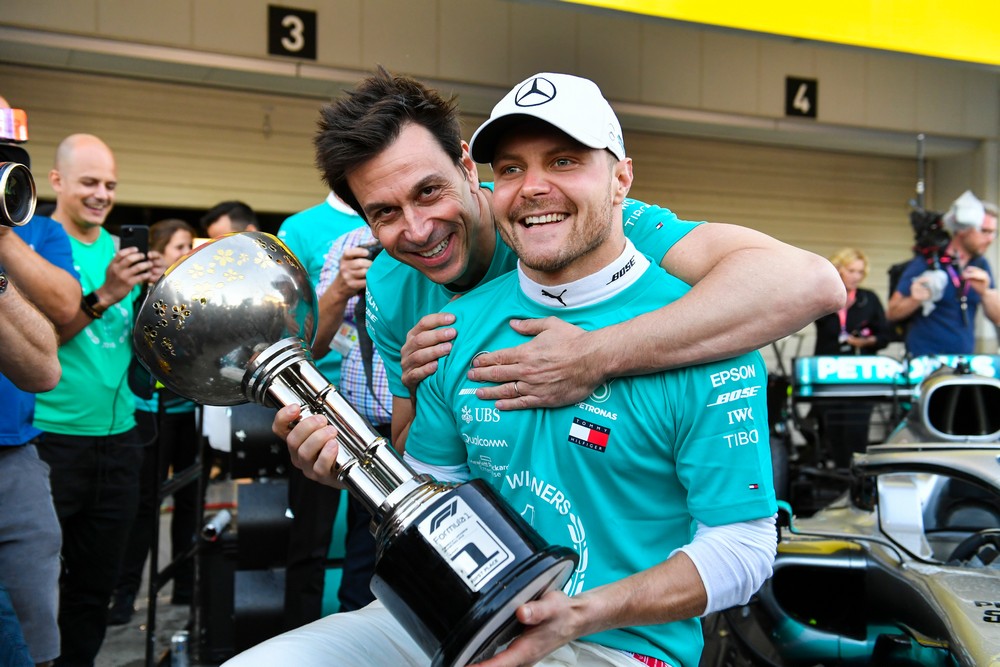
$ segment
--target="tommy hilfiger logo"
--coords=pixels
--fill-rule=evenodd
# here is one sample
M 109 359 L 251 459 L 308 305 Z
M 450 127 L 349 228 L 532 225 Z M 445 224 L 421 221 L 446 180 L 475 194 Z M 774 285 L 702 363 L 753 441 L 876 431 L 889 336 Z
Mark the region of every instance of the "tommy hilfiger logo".
M 542 288 L 541 293 L 542 295 L 551 299 L 558 301 L 562 306 L 566 307 L 567 304 L 563 301 L 562 296 L 569 290 L 565 289 L 558 294 L 553 294 L 549 292 Z
M 605 452 L 610 436 L 610 429 L 606 427 L 578 418 L 574 418 L 568 436 L 569 442 L 600 452 Z

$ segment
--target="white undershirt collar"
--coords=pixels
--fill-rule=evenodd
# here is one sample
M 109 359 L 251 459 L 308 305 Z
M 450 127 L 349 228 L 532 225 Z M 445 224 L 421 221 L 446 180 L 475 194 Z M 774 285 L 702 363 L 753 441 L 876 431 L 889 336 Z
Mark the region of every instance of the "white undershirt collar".
M 342 213 L 354 216 L 358 215 L 356 211 L 344 202 L 331 191 L 326 198 L 326 203 L 334 209 Z
M 527 296 L 538 303 L 546 306 L 558 308 L 575 308 L 601 302 L 624 290 L 638 280 L 650 265 L 650 261 L 636 249 L 632 242 L 626 238 L 624 250 L 617 259 L 599 271 L 572 282 L 556 286 L 541 285 L 528 277 L 523 272 L 520 260 L 518 262 L 518 274 L 520 287 Z

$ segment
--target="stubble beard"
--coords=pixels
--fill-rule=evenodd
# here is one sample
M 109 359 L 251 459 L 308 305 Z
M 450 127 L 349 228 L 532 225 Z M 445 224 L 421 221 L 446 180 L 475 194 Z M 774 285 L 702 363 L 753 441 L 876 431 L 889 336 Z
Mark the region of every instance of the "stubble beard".
M 545 256 L 538 253 L 531 253 L 517 235 L 510 231 L 517 223 L 507 220 L 504 224 L 498 226 L 502 238 L 515 253 L 525 267 L 543 273 L 555 273 L 564 270 L 576 261 L 597 249 L 607 240 L 611 232 L 612 205 L 609 197 L 585 220 L 577 220 L 567 244 L 551 255 Z M 522 208 L 512 212 L 511 218 L 518 219 L 531 212 Z

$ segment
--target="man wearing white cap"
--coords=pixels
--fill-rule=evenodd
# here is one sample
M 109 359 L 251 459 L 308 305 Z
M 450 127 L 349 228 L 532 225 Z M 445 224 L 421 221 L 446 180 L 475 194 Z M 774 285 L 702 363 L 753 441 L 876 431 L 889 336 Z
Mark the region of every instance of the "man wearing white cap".
M 417 385 L 433 372 L 454 339 L 453 316 L 440 310 L 452 299 L 515 268 L 516 257 L 495 232 L 491 184 L 481 184 L 467 144 L 462 140 L 456 106 L 415 80 L 379 70 L 343 97 L 323 109 L 317 139 L 317 161 L 330 188 L 362 214 L 386 250 L 375 260 L 368 275 L 368 327 L 385 365 L 393 400 L 393 444 L 401 448 L 414 413 L 412 398 Z M 639 250 L 692 287 L 691 294 L 648 315 L 589 332 L 554 318 L 511 322 L 527 343 L 477 357 L 473 378 L 488 382 L 479 397 L 493 400 L 500 411 L 571 404 L 586 397 L 608 379 L 742 354 L 793 332 L 841 306 L 846 295 L 839 276 L 826 259 L 740 226 L 683 221 L 666 209 L 629 199 L 623 202 L 625 232 Z M 552 92 L 540 81 L 522 90 L 521 104 L 536 104 Z M 621 148 L 621 128 L 604 98 L 600 131 L 614 133 Z M 274 422 L 275 433 L 285 437 L 299 412 L 286 407 Z M 559 100 L 573 96 L 572 86 L 561 89 Z
M 546 73 L 524 83 L 549 97 L 535 104 L 531 88 L 516 87 L 473 138 L 472 156 L 493 163 L 496 179 L 493 208 L 501 236 L 519 257 L 518 268 L 448 304 L 458 333 L 450 352 L 418 387 L 418 409 L 405 456 L 414 468 L 443 480 L 482 479 L 491 485 L 551 543 L 571 545 L 581 558 L 564 592 L 553 592 L 518 608 L 518 618 L 528 629 L 505 650 L 483 664 L 493 667 L 512 665 L 698 665 L 703 638 L 696 616 L 745 602 L 769 574 L 776 544 L 773 516 L 776 509 L 766 437 L 765 370 L 758 352 L 704 365 L 609 381 L 588 398 L 564 408 L 520 410 L 500 415 L 490 400 L 476 395 L 482 385 L 466 376 L 477 353 L 515 344 L 521 335 L 508 326 L 510 319 L 557 316 L 584 330 L 625 321 L 683 297 L 690 288 L 651 263 L 624 233 L 623 207 L 633 177 L 616 118 L 593 82 Z M 279 657 L 303 665 L 334 658 L 344 664 L 366 664 L 425 665 L 430 662 L 378 601 L 358 612 L 332 616 L 261 645 L 233 661 L 232 665 L 264 664 Z M 294 460 L 318 480 L 331 482 L 337 446 L 320 428 L 300 442 L 298 429 L 287 438 Z
M 951 239 L 939 258 L 938 265 L 934 267 L 922 253 L 913 258 L 904 270 L 888 305 L 887 314 L 888 320 L 899 321 L 912 317 L 908 325 L 905 339 L 907 352 L 914 356 L 938 354 L 971 354 L 975 352 L 975 320 L 979 305 L 992 324 L 1000 324 L 1000 295 L 996 290 L 988 261 L 982 256 L 997 235 L 997 206 L 980 201 L 971 191 L 965 191 L 942 217 L 943 227 L 951 234 Z

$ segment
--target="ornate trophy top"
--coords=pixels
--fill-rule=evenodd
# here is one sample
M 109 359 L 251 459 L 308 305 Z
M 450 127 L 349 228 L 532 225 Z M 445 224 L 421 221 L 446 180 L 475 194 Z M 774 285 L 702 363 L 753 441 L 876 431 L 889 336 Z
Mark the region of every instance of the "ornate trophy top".
M 305 270 L 289 249 L 274 236 L 260 231 L 229 234 L 202 245 L 168 269 L 151 289 L 138 311 L 133 332 L 134 351 L 138 359 L 167 389 L 197 402 L 209 405 L 233 405 L 249 402 L 242 386 L 247 365 L 272 343 L 290 337 L 311 341 L 316 323 L 316 298 Z

